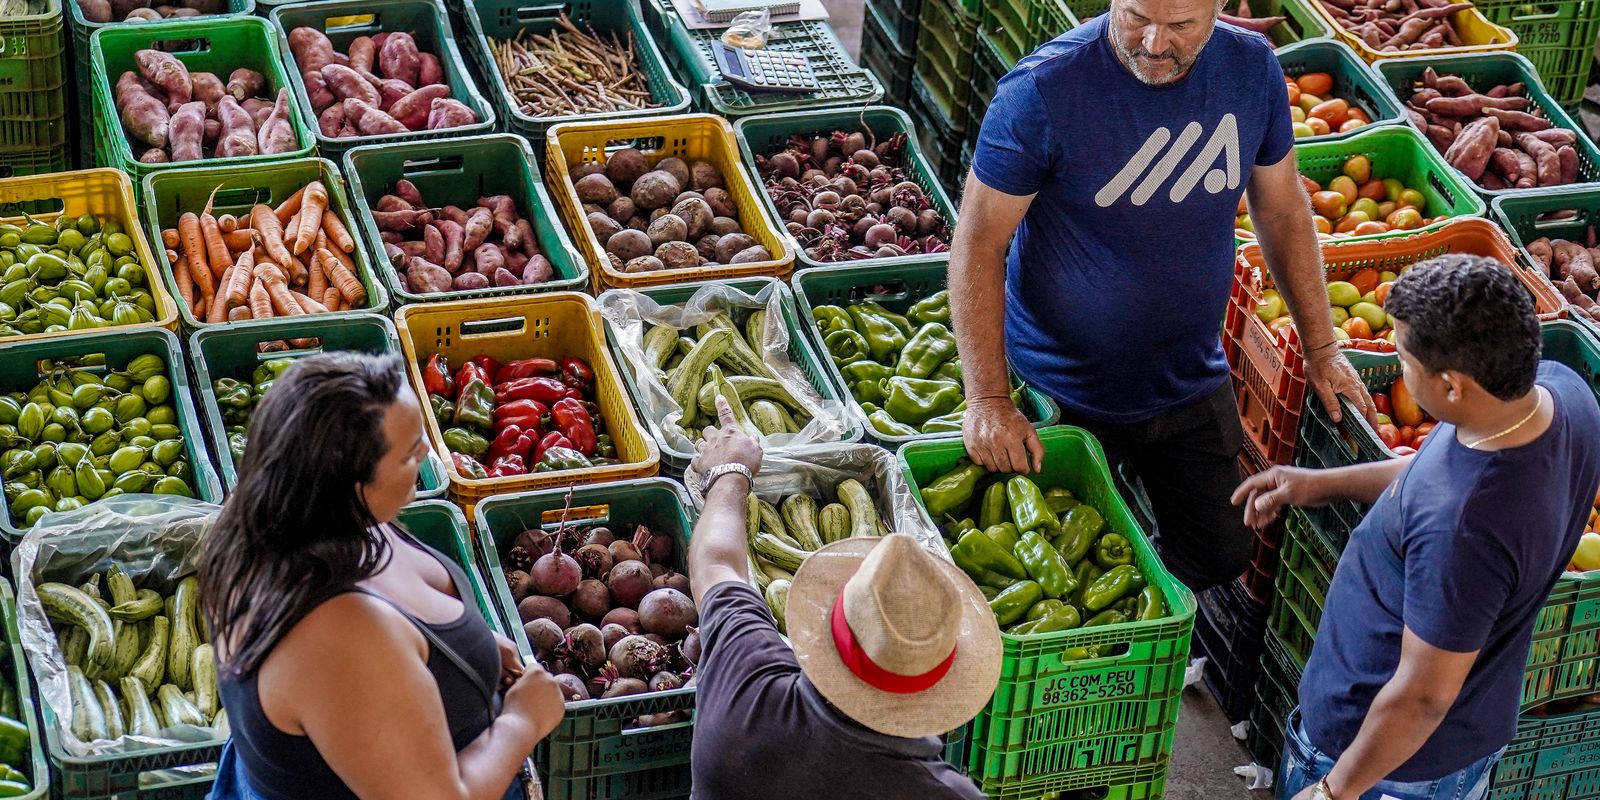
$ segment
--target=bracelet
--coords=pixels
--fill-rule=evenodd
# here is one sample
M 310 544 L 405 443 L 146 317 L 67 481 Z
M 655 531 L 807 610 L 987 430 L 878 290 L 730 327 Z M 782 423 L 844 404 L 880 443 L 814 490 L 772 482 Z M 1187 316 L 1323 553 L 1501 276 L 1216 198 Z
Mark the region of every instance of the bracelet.
M 702 483 L 702 492 L 708 495 L 716 480 L 728 474 L 738 474 L 745 478 L 749 486 L 753 487 L 754 475 L 748 467 L 737 463 L 726 463 L 714 467 L 707 471 Z

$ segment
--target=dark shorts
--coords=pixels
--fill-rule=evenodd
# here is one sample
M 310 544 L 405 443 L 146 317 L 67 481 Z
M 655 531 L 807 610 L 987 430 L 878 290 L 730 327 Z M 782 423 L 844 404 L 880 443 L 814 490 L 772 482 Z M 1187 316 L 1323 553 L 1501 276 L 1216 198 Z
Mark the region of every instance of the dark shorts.
M 1243 445 L 1243 433 L 1231 383 L 1226 383 L 1213 393 L 1140 422 L 1110 424 L 1082 418 L 1063 407 L 1061 423 L 1085 428 L 1097 437 L 1113 467 L 1142 486 L 1155 518 L 1155 539 L 1165 564 L 1180 581 L 1196 592 L 1237 578 L 1249 566 L 1251 533 L 1244 524 L 1242 509 L 1231 504 L 1231 495 L 1242 481 L 1238 458 Z M 1121 488 L 1134 504 L 1134 487 L 1124 484 Z

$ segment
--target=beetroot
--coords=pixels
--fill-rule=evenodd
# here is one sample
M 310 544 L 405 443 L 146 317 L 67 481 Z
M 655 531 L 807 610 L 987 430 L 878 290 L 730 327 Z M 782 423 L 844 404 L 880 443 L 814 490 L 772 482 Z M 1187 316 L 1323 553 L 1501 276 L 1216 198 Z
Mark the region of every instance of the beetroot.
M 611 595 L 605 584 L 595 578 L 588 578 L 581 581 L 571 600 L 573 610 L 587 619 L 601 619 L 611 610 Z
M 606 625 L 618 625 L 633 634 L 644 634 L 637 612 L 631 608 L 620 607 L 613 609 L 605 615 L 601 622 L 602 627 Z
M 664 588 L 673 588 L 685 594 L 689 594 L 690 586 L 687 576 L 669 569 L 663 574 L 657 576 L 653 579 L 652 586 L 657 589 Z
M 673 541 L 670 535 L 651 531 L 648 527 L 640 525 L 633 538 L 633 543 L 641 552 L 646 561 L 652 563 L 665 563 L 671 556 L 673 552 Z
M 581 568 L 576 560 L 566 554 L 558 552 L 550 552 L 538 558 L 529 573 L 533 581 L 536 592 L 552 597 L 562 597 L 575 591 L 583 576 Z
M 631 542 L 624 540 L 616 540 L 608 547 L 614 564 L 630 560 L 637 561 L 642 560 L 642 556 L 638 548 Z
M 680 688 L 683 682 L 679 676 L 671 672 L 663 672 L 656 673 L 647 683 L 651 691 L 665 691 Z
M 684 638 L 688 626 L 698 622 L 697 611 L 691 599 L 675 588 L 660 588 L 652 591 L 641 600 L 638 607 L 641 624 L 647 632 L 674 640 Z
M 611 682 L 601 696 L 603 698 L 609 698 L 641 694 L 649 691 L 648 685 L 642 680 L 628 677 L 624 677 Z
M 636 609 L 637 605 L 650 590 L 653 577 L 648 567 L 643 562 L 635 560 L 623 560 L 614 565 L 606 581 L 615 605 Z M 628 543 L 618 542 L 614 546 Z
M 568 649 L 579 664 L 588 669 L 598 668 L 605 662 L 607 653 L 600 630 L 593 625 L 585 623 L 572 627 L 566 631 L 565 638 Z
M 525 624 L 536 619 L 548 619 L 564 629 L 570 625 L 570 613 L 565 604 L 554 598 L 536 594 L 528 596 L 518 604 L 518 611 L 521 621 Z
M 621 676 L 637 678 L 641 681 L 670 665 L 673 656 L 668 648 L 642 636 L 630 635 L 617 642 L 609 652 L 611 662 Z
M 644 638 L 664 648 L 670 647 L 671 643 L 664 637 L 658 634 L 650 633 L 646 633 Z
M 542 660 L 550 658 L 565 641 L 563 630 L 556 621 L 548 618 L 539 618 L 528 621 L 523 627 L 524 632 L 536 656 Z
M 613 564 L 613 560 L 607 547 L 597 544 L 584 544 L 574 555 L 583 573 L 586 578 L 602 578 L 609 573 Z
M 591 699 L 588 687 L 583 679 L 569 673 L 555 674 L 555 680 L 562 693 L 564 701 L 573 702 Z
M 671 570 L 666 565 L 653 563 L 649 565 L 650 572 L 653 580 L 664 575 Z
M 589 531 L 584 541 L 584 545 L 597 544 L 603 547 L 608 547 L 614 541 L 614 537 L 610 529 L 603 526 L 593 528 Z
M 702 647 L 701 638 L 696 627 L 692 626 L 686 626 L 687 635 L 679 645 L 680 655 L 682 659 L 692 665 L 696 665 L 700 659 Z
M 531 558 L 536 560 L 540 557 L 555 550 L 555 543 L 553 537 L 547 532 L 540 529 L 529 529 L 518 535 L 514 542 L 514 547 L 521 547 Z
M 513 602 L 518 603 L 531 594 L 533 590 L 531 578 L 527 572 L 522 570 L 513 570 L 506 573 L 506 579 Z
M 618 624 L 613 623 L 604 625 L 600 628 L 604 646 L 608 652 L 617 642 L 631 634 L 629 630 Z

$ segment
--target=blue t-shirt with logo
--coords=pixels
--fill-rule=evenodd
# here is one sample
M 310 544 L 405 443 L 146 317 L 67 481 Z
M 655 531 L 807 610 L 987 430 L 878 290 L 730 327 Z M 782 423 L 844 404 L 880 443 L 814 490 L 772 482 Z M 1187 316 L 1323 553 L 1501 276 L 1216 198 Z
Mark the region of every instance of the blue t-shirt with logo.
M 1298 690 L 1303 722 L 1313 746 L 1336 758 L 1352 744 L 1379 690 L 1393 677 L 1400 661 L 1402 634 L 1408 628 L 1433 647 L 1460 653 L 1479 653 L 1452 708 L 1426 744 L 1389 779 L 1399 781 L 1429 781 L 1454 773 L 1508 744 L 1515 734 L 1533 624 L 1559 574 L 1575 550 L 1600 480 L 1600 409 L 1593 390 L 1572 369 L 1548 360 L 1540 365 L 1537 382 L 1552 395 L 1556 407 L 1550 428 L 1530 444 L 1498 451 L 1471 450 L 1456 440 L 1455 426 L 1440 425 L 1355 531 L 1335 571 L 1309 662 Z
M 1140 421 L 1217 390 L 1229 375 L 1218 335 L 1233 279 L 1234 217 L 1253 165 L 1275 165 L 1289 153 L 1294 140 L 1282 70 L 1265 37 L 1220 22 L 1189 73 L 1171 85 L 1152 87 L 1137 80 L 1117 58 L 1107 38 L 1106 14 L 1040 47 L 1001 80 L 985 117 L 972 163 L 976 177 L 988 186 L 1010 195 L 1036 195 L 1010 247 L 1005 286 L 1007 351 L 1016 373 L 1078 414 L 1111 423 Z

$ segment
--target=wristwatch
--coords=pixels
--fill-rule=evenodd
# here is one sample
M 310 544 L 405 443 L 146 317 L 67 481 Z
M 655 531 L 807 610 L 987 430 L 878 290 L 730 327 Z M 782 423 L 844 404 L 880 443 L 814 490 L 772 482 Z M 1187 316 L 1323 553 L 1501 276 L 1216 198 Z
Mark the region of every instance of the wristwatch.
M 1310 796 L 1311 800 L 1335 800 L 1333 793 L 1329 787 L 1326 778 L 1323 778 L 1314 785 Z
M 702 481 L 702 491 L 707 494 L 716 480 L 727 474 L 738 474 L 743 476 L 749 485 L 753 486 L 754 475 L 750 469 L 742 464 L 736 463 L 726 463 L 713 467 L 707 471 Z

